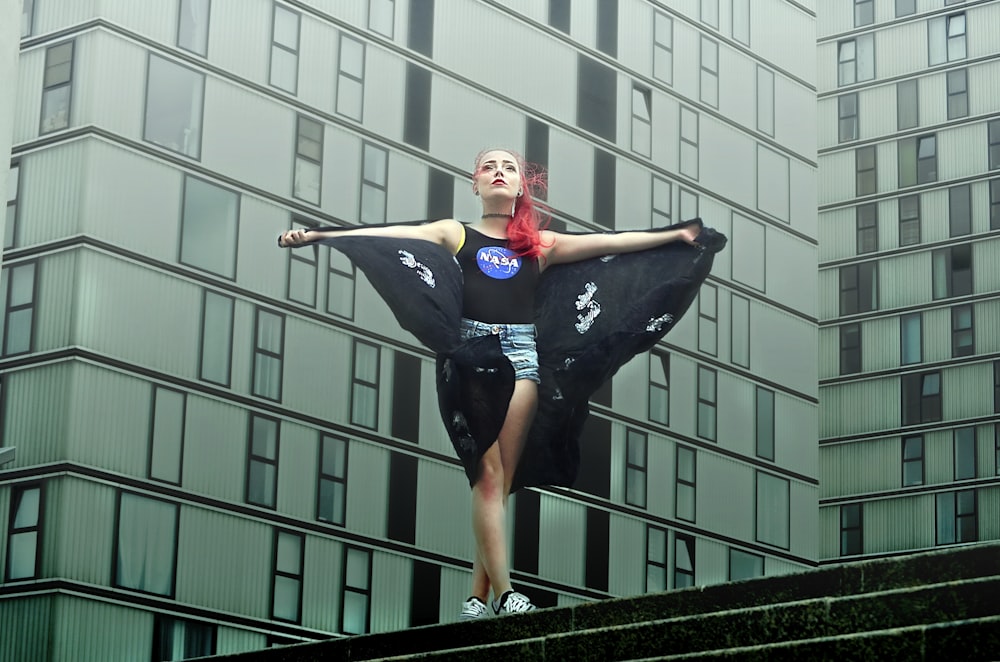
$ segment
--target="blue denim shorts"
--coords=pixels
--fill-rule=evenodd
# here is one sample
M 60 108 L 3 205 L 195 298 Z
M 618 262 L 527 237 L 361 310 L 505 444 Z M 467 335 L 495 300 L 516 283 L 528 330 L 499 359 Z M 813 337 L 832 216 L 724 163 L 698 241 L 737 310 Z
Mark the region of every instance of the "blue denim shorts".
M 514 367 L 516 380 L 529 379 L 540 384 L 538 365 L 538 359 L 535 340 L 536 330 L 534 324 L 493 324 L 462 318 L 460 328 L 460 333 L 462 340 L 485 335 L 498 335 L 502 351 Z

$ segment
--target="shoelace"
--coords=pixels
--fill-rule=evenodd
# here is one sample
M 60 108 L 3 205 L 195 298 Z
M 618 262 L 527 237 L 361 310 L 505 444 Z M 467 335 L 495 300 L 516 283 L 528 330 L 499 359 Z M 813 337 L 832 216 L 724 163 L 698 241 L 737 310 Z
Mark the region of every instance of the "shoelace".
M 534 607 L 526 596 L 515 591 L 508 594 L 504 605 L 498 610 L 502 612 L 514 613 L 527 611 L 533 609 Z

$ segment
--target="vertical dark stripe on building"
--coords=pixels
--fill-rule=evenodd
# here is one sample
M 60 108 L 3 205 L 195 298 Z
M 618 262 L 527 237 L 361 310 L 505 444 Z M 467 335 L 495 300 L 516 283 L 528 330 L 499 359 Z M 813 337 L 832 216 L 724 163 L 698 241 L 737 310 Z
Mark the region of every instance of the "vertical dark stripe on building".
M 417 471 L 418 461 L 416 457 L 393 451 L 390 456 L 389 491 L 387 537 L 393 540 L 413 544 L 415 539 Z
M 419 441 L 420 383 L 421 360 L 417 357 L 399 352 L 394 352 L 391 435 L 415 443 Z
M 587 508 L 585 552 L 586 556 L 585 571 L 585 583 L 587 587 L 595 590 L 608 591 L 609 555 L 609 511 L 593 508 Z
M 605 499 L 610 498 L 611 434 L 611 421 L 590 415 L 584 424 L 580 439 L 581 457 L 579 472 L 573 488 Z
M 599 149 L 595 149 L 594 166 L 593 221 L 610 229 L 615 229 L 616 187 L 616 157 L 612 154 Z
M 433 57 L 434 0 L 410 0 L 409 7 L 409 17 L 407 43 L 409 48 L 428 57 Z
M 513 569 L 524 573 L 538 574 L 539 521 L 540 505 L 540 498 L 537 492 L 527 489 L 519 490 L 515 495 L 513 549 Z
M 453 218 L 454 214 L 454 191 L 455 179 L 448 173 L 433 168 L 429 170 L 428 191 L 428 206 L 427 219 L 435 219 Z
M 441 569 L 439 565 L 414 559 L 412 573 L 410 600 L 410 627 L 435 624 L 439 623 L 440 597 L 440 583 Z
M 412 63 L 407 63 L 405 86 L 405 105 L 403 135 L 403 139 L 406 143 L 425 150 L 429 148 L 430 117 L 431 103 L 431 72 Z

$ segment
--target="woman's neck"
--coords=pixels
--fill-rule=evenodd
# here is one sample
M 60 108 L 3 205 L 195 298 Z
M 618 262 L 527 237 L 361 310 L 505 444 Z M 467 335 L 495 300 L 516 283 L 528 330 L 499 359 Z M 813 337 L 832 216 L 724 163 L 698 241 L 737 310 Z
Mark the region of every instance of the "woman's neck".
M 505 214 L 496 214 L 484 213 L 479 221 L 472 226 L 490 236 L 497 238 L 507 238 L 507 225 L 511 217 Z

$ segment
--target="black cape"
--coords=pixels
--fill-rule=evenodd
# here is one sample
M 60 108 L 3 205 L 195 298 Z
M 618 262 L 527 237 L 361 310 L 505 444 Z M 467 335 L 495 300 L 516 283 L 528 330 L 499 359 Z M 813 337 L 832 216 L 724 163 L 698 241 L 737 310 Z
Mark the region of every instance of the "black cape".
M 537 346 L 540 369 L 539 403 L 511 489 L 547 485 L 572 487 L 579 467 L 579 436 L 587 416 L 589 397 L 627 361 L 656 344 L 685 313 L 710 271 L 714 257 L 726 244 L 727 238 L 695 220 L 659 229 L 665 231 L 696 223 L 701 228 L 697 247 L 678 241 L 643 251 L 601 257 L 552 267 L 543 272 L 536 295 Z M 437 355 L 437 384 L 440 415 L 472 485 L 478 480 L 481 456 L 497 439 L 513 389 L 514 370 L 502 353 L 497 336 L 483 336 L 461 342 L 458 329 L 462 314 L 462 271 L 454 257 L 441 246 L 425 240 L 345 235 L 322 241 L 344 253 L 361 269 L 402 325 Z

